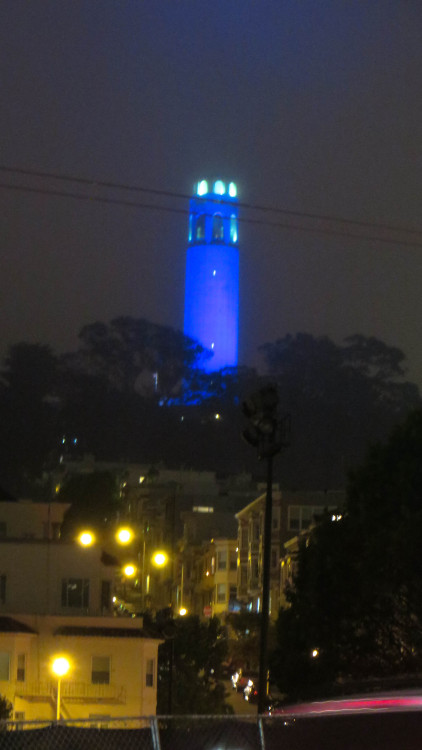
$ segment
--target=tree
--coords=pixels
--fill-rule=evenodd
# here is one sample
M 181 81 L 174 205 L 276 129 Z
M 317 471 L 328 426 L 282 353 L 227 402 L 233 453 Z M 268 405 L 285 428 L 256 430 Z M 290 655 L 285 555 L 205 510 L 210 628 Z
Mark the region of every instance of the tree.
M 90 474 L 72 475 L 64 482 L 57 497 L 58 501 L 72 503 L 65 515 L 62 530 L 62 536 L 66 538 L 74 538 L 83 527 L 91 527 L 101 530 L 116 518 L 119 507 L 118 483 L 115 476 L 109 472 L 94 472 Z
M 205 354 L 205 350 L 198 342 L 169 326 L 158 325 L 144 319 L 135 319 L 127 316 L 114 319 L 108 324 L 98 322 L 83 327 L 79 335 L 81 344 L 76 356 L 67 357 L 67 363 L 87 373 L 105 378 L 111 387 L 121 391 L 132 391 L 138 388 L 146 395 L 158 394 L 160 398 L 166 399 L 179 393 L 182 383 L 188 372 Z
M 198 616 L 186 616 L 172 621 L 167 630 L 168 639 L 159 649 L 159 678 L 157 694 L 157 714 L 168 714 L 169 681 L 171 660 L 170 648 L 172 651 L 173 667 L 172 672 L 172 714 L 215 714 L 230 713 L 230 708 L 225 702 L 225 689 L 222 682 L 223 672 L 222 664 L 227 654 L 227 645 L 223 631 L 217 618 L 213 618 L 206 622 L 201 622 Z
M 0 695 L 0 720 L 7 720 L 11 718 L 13 707 L 11 703 L 5 697 Z
M 58 373 L 58 361 L 48 346 L 21 342 L 10 347 L 1 372 L 0 399 L 0 480 L 16 494 L 32 493 L 36 482 L 41 476 L 43 465 L 55 444 L 57 437 L 60 403 L 57 397 Z
M 422 469 L 420 463 L 422 447 L 422 410 L 412 412 L 403 424 L 395 429 L 387 443 L 372 448 L 365 462 L 351 477 L 345 512 L 341 519 L 333 521 L 331 514 L 326 514 L 301 544 L 298 555 L 298 569 L 293 588 L 288 594 L 290 608 L 280 611 L 277 625 L 278 645 L 273 655 L 272 670 L 281 690 L 292 698 L 322 695 L 328 690 L 332 691 L 351 681 L 414 675 L 422 671 L 422 566 L 420 562 L 422 539 Z
M 291 414 L 292 440 L 288 454 L 280 460 L 284 482 L 293 487 L 299 485 L 304 489 L 344 486 L 348 470 L 362 461 L 369 444 L 385 439 L 394 425 L 401 421 L 412 409 L 421 407 L 421 399 L 416 386 L 404 380 L 405 370 L 405 357 L 401 351 L 376 339 L 357 335 L 347 338 L 340 346 L 326 337 L 317 338 L 305 333 L 300 333 L 295 336 L 290 335 L 262 347 L 268 373 L 277 384 L 282 407 Z

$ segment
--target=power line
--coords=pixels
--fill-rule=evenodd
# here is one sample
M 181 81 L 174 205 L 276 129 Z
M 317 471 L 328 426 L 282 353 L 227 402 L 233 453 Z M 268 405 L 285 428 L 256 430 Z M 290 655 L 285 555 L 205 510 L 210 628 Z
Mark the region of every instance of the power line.
M 115 198 L 110 198 L 94 195 L 90 195 L 57 190 L 4 183 L 0 183 L 0 189 L 44 195 L 112 205 L 116 205 L 188 215 L 189 210 L 168 206 Z M 309 233 L 375 242 L 396 246 L 417 247 L 422 247 L 422 242 L 397 239 L 391 239 L 374 235 L 368 235 L 356 233 L 345 230 L 302 226 L 290 223 L 273 221 L 265 219 L 255 219 L 242 216 L 238 219 L 241 223 Z
M 52 179 L 67 182 L 72 182 L 92 187 L 98 187 L 144 193 L 164 197 L 188 200 L 193 196 L 183 193 L 158 189 L 100 180 L 72 175 L 26 169 L 4 165 L 0 165 L 0 171 L 34 177 Z M 285 209 L 278 207 L 264 206 L 257 204 L 238 201 L 237 205 L 241 208 L 309 219 L 333 222 L 373 229 L 378 229 L 422 236 L 422 230 L 414 229 L 399 225 L 393 225 L 346 218 L 333 215 L 329 215 Z M 216 203 L 231 204 L 222 198 L 214 199 Z M 205 197 L 204 201 L 214 200 Z M 201 196 L 196 196 L 196 199 L 201 199 Z

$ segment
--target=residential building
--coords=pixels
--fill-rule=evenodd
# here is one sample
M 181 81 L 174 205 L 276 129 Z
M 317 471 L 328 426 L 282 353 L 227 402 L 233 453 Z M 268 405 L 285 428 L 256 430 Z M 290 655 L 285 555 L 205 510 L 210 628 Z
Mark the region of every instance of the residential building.
M 115 617 L 113 613 L 112 595 L 116 571 L 112 558 L 96 546 L 84 548 L 75 543 L 38 540 L 5 540 L 0 543 L 0 693 L 13 703 L 14 719 L 56 718 L 57 680 L 50 670 L 54 656 L 66 656 L 70 665 L 69 673 L 62 680 L 60 715 L 64 718 L 89 718 L 149 715 L 155 713 L 156 701 L 157 660 L 159 641 L 144 631 L 142 618 Z
M 262 604 L 263 547 L 265 507 L 266 494 L 262 494 L 237 514 L 238 528 L 238 599 L 252 611 L 260 612 Z M 279 580 L 280 558 L 281 541 L 280 536 L 281 502 L 281 491 L 274 485 L 272 495 L 272 522 L 270 564 L 270 599 L 269 606 L 270 616 L 275 620 L 278 614 L 280 589 Z

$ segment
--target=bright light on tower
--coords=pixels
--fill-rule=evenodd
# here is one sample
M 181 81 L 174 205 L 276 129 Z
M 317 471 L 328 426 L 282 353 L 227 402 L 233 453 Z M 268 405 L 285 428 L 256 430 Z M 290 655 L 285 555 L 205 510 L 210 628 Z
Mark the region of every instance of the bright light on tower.
M 206 180 L 203 180 L 198 183 L 197 194 L 200 196 L 204 195 L 208 193 L 208 184 Z

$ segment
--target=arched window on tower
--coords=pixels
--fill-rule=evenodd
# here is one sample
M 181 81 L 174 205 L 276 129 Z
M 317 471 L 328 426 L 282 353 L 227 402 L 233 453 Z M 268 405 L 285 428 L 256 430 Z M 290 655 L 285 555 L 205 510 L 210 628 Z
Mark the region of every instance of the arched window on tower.
M 188 236 L 189 242 L 191 242 L 193 237 L 193 226 L 194 220 L 192 214 L 189 217 L 189 229 Z
M 219 214 L 214 214 L 213 219 L 213 226 L 212 237 L 214 241 L 224 241 L 224 224 L 223 217 Z
M 195 239 L 197 240 L 201 240 L 205 239 L 205 214 L 200 214 L 202 215 L 199 215 L 196 221 L 195 234 Z
M 238 237 L 237 226 L 237 222 L 236 218 L 233 214 L 230 218 L 230 241 L 233 243 L 237 243 Z

